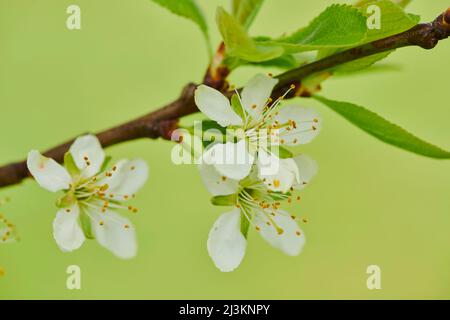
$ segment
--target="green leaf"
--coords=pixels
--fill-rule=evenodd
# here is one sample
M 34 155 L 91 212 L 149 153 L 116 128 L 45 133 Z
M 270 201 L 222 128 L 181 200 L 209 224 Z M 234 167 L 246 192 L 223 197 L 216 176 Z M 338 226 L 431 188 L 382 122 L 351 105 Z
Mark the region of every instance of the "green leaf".
M 91 221 L 88 215 L 82 211 L 80 213 L 80 221 L 81 227 L 86 238 L 89 239 L 95 239 L 95 237 L 92 230 Z
M 266 68 L 276 68 L 284 70 L 288 70 L 299 67 L 299 66 L 306 61 L 297 59 L 292 55 L 283 55 L 283 56 L 270 60 L 259 62 L 252 62 L 233 57 L 227 57 L 224 63 L 232 70 L 242 66 L 256 66 Z
M 293 53 L 331 48 L 338 49 L 357 45 L 363 41 L 367 33 L 366 18 L 360 11 L 352 6 L 346 5 L 332 5 L 323 12 L 306 27 L 299 30 L 290 36 L 270 41 L 261 41 L 257 43 L 260 45 L 268 45 L 281 46 L 285 49 L 286 53 Z
M 409 5 L 412 1 L 413 0 L 393 0 L 391 1 L 398 5 L 404 8 Z M 364 4 L 367 0 L 360 0 L 354 5 L 357 7 L 358 7 Z
M 444 150 L 421 139 L 408 132 L 402 128 L 386 120 L 375 113 L 363 107 L 350 103 L 330 100 L 320 96 L 314 96 L 314 98 L 321 102 L 361 129 L 380 140 L 408 151 L 428 157 L 440 159 L 450 159 L 450 152 Z
M 207 23 L 205 18 L 200 8 L 197 4 L 195 0 L 151 0 L 154 2 L 167 9 L 175 14 L 189 19 L 198 25 L 202 32 L 205 38 L 207 45 L 210 56 L 211 54 L 211 48 L 209 36 Z
M 350 62 L 340 65 L 330 70 L 331 71 L 335 73 L 351 73 L 359 71 L 367 68 L 384 59 L 392 53 L 395 51 L 394 50 L 376 54 Z
M 372 15 L 367 12 L 367 8 L 372 5 L 376 5 L 380 8 L 381 16 L 380 15 L 381 20 L 380 29 L 369 29 L 364 43 L 366 43 L 381 39 L 396 34 L 403 32 L 413 27 L 420 22 L 420 16 L 407 13 L 400 5 L 396 4 L 389 0 L 364 0 L 359 5 L 362 13 L 368 18 Z
M 260 9 L 264 1 L 265 0 L 233 0 L 233 15 L 236 19 L 246 30 L 249 28 Z
M 249 229 L 250 225 L 250 223 L 245 214 L 241 211 L 240 216 L 240 228 L 241 232 L 246 239 L 247 239 Z
M 406 13 L 400 5 L 396 4 L 389 0 L 363 0 L 356 5 L 367 20 L 373 13 L 367 13 L 368 6 L 377 5 L 380 9 L 381 17 L 380 29 L 368 29 L 366 38 L 364 40 L 360 45 L 384 38 L 389 36 L 403 32 L 415 26 L 420 20 L 419 16 Z M 355 72 L 367 68 L 389 56 L 394 51 L 389 51 L 360 59 L 344 64 L 332 69 L 333 72 L 346 72 L 344 73 Z M 318 58 L 323 58 L 342 50 L 327 49 L 329 50 L 323 50 L 318 54 Z
M 223 39 L 229 56 L 236 57 L 247 61 L 256 62 L 268 61 L 279 57 L 283 55 L 283 48 L 276 46 L 257 45 L 248 35 L 245 30 L 235 18 L 226 12 L 223 8 L 219 7 L 217 10 L 216 20 L 218 27 Z
M 373 65 L 369 67 L 358 70 L 351 70 L 347 72 L 345 70 L 341 72 L 335 73 L 334 76 L 341 77 L 352 76 L 356 74 L 357 75 L 367 74 L 392 72 L 397 72 L 402 70 L 402 67 L 400 65 L 391 63 L 381 63 L 379 64 Z

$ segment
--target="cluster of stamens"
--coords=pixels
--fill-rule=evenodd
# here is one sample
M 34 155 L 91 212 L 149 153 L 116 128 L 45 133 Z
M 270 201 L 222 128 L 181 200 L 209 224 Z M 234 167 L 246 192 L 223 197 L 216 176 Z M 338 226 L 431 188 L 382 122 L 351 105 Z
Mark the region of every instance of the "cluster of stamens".
M 293 195 L 295 191 L 293 188 L 286 194 L 270 191 L 262 182 L 256 182 L 246 186 L 239 192 L 236 207 L 238 207 L 257 232 L 261 230 L 260 226 L 256 225 L 254 221 L 256 217 L 263 220 L 266 225 L 275 229 L 278 235 L 284 234 L 284 230 L 279 226 L 277 224 L 273 218 L 279 215 L 287 215 L 285 211 L 280 211 L 283 202 L 291 204 L 293 199 L 300 201 L 302 197 Z M 300 218 L 294 215 L 288 215 L 292 220 L 303 223 L 307 223 L 308 222 L 306 218 Z M 301 237 L 301 232 L 296 229 L 296 235 Z
M 71 186 L 71 189 L 80 206 L 92 208 L 105 215 L 108 209 L 123 209 L 136 214 L 139 210 L 135 207 L 130 205 L 127 206 L 120 204 L 120 201 L 124 201 L 135 198 L 135 194 L 119 194 L 108 192 L 110 186 L 106 183 L 101 182 L 106 178 L 111 178 L 115 174 L 117 174 L 117 166 L 113 166 L 110 171 L 105 171 L 87 179 L 81 179 L 75 186 Z M 105 221 L 97 219 L 89 213 L 89 210 L 85 210 L 86 214 L 100 226 L 105 226 Z M 86 155 L 83 159 L 85 162 L 87 168 L 92 164 Z M 126 230 L 131 227 L 127 224 L 123 225 Z M 107 219 L 114 220 L 113 216 L 109 216 Z M 67 214 L 71 212 L 71 209 L 66 209 Z M 83 177 L 84 169 L 79 176 Z M 134 165 L 129 170 L 135 170 Z
M 296 89 L 296 85 L 291 85 L 289 89 L 281 96 L 274 101 L 269 97 L 263 108 L 261 118 L 254 119 L 249 115 L 247 111 L 243 109 L 244 119 L 246 135 L 250 142 L 257 143 L 264 145 L 276 143 L 284 144 L 291 135 L 296 135 L 300 132 L 297 130 L 299 125 L 295 120 L 290 119 L 285 123 L 281 123 L 273 118 L 279 115 L 277 110 L 280 104 L 291 91 Z M 319 119 L 315 118 L 311 119 L 306 119 L 301 121 L 302 125 L 310 125 L 299 133 L 304 133 L 318 130 Z M 298 143 L 298 137 L 294 137 L 290 142 L 294 144 Z M 250 108 L 257 109 L 257 105 L 254 105 Z M 239 93 L 236 89 L 236 93 L 241 100 Z M 265 131 L 262 134 L 261 130 Z

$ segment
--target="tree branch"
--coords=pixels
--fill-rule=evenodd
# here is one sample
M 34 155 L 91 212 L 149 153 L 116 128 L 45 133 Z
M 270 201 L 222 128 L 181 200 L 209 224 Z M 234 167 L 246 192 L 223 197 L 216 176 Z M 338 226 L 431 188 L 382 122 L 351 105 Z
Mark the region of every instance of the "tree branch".
M 440 40 L 450 37 L 450 8 L 432 22 L 420 24 L 405 32 L 350 49 L 289 71 L 278 76 L 279 82 L 273 93 L 274 98 L 282 95 L 292 84 L 300 86 L 303 79 L 315 74 L 325 71 L 342 64 L 380 53 L 408 46 L 418 46 L 428 50 L 434 48 Z M 96 134 L 104 148 L 123 142 L 143 138 L 158 138 L 169 139 L 172 132 L 177 126 L 179 118 L 199 111 L 194 103 L 194 92 L 197 85 L 191 83 L 186 85 L 179 97 L 174 101 L 156 111 Z M 226 82 L 229 71 L 223 63 L 224 53 L 224 46 L 221 44 L 214 59 L 205 76 L 203 83 L 213 87 L 229 95 Z M 16 184 L 29 176 L 25 160 L 0 167 L 0 187 Z M 64 155 L 68 150 L 74 139 L 49 150 L 43 154 L 59 162 L 63 161 Z

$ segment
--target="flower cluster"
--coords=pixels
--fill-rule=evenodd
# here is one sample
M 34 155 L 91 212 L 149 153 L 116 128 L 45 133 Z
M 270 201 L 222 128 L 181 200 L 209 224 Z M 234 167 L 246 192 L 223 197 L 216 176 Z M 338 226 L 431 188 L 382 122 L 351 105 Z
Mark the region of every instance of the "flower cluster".
M 270 98 L 277 81 L 269 76 L 259 74 L 250 80 L 241 93 L 237 92 L 230 100 L 217 90 L 204 85 L 199 86 L 195 93 L 195 101 L 201 111 L 224 128 L 238 128 L 245 134 L 235 137 L 235 142 L 219 143 L 212 143 L 203 154 L 198 166 L 203 182 L 213 196 L 213 204 L 223 206 L 234 206 L 231 211 L 220 216 L 210 231 L 207 246 L 209 254 L 217 267 L 224 272 L 233 271 L 241 262 L 246 251 L 248 229 L 252 226 L 271 245 L 289 255 L 295 256 L 300 253 L 305 242 L 305 236 L 297 224 L 306 220 L 280 209 L 283 203 L 291 203 L 299 198 L 298 191 L 308 184 L 318 170 L 315 161 L 304 155 L 295 156 L 291 154 L 286 157 L 280 156 L 285 147 L 296 146 L 308 143 L 318 135 L 321 127 L 321 121 L 316 111 L 295 105 L 281 107 L 282 96 L 274 101 Z M 224 161 L 224 157 L 229 160 L 228 154 L 239 155 L 247 161 Z
M 75 140 L 64 159 L 64 166 L 58 164 L 55 160 L 45 157 L 35 150 L 29 152 L 27 163 L 30 172 L 41 187 L 52 192 L 64 191 L 64 195 L 56 202 L 59 208 L 53 223 L 53 234 L 56 242 L 62 251 L 69 252 L 80 248 L 86 239 L 96 239 L 100 245 L 108 249 L 117 256 L 124 259 L 132 258 L 136 255 L 137 247 L 135 229 L 129 220 L 116 213 L 119 208 L 133 212 L 137 212 L 136 208 L 125 203 L 134 198 L 136 193 L 146 182 L 148 175 L 148 166 L 143 160 L 122 160 L 108 170 L 105 168 L 108 161 L 98 139 L 92 135 L 86 135 Z

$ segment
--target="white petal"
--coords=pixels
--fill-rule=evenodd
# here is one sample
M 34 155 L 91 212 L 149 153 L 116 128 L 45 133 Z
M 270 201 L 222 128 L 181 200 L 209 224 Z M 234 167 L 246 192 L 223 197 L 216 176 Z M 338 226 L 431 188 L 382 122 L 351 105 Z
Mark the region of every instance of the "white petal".
M 38 184 L 42 187 L 52 192 L 61 191 L 59 190 L 69 189 L 71 181 L 71 177 L 65 168 L 52 159 L 42 156 L 37 150 L 33 150 L 29 152 L 27 160 L 27 165 L 28 169 L 35 179 Z
M 292 219 L 287 212 L 281 210 L 274 212 L 275 216 L 270 216 L 273 221 L 269 221 L 267 217 L 266 217 L 259 213 L 255 221 L 256 224 L 260 229 L 261 236 L 271 245 L 275 248 L 279 249 L 288 255 L 293 256 L 299 255 L 302 250 L 305 243 L 305 237 L 295 220 Z M 266 223 L 269 222 L 270 226 Z M 275 222 L 276 228 L 273 222 Z
M 61 250 L 65 252 L 70 252 L 77 249 L 81 247 L 85 239 L 82 229 L 79 224 L 79 208 L 77 204 L 76 204 L 71 207 L 60 209 L 57 213 L 56 217 L 53 223 L 53 235 L 56 242 Z
M 246 111 L 254 118 L 258 118 L 261 116 L 263 109 L 271 95 L 273 89 L 278 82 L 278 80 L 263 74 L 258 74 L 251 79 L 250 79 L 244 88 L 241 95 L 242 104 Z
M 215 196 L 220 195 L 228 195 L 236 193 L 238 189 L 239 185 L 239 181 L 227 177 L 220 174 L 213 165 L 208 165 L 203 162 L 198 165 L 199 172 L 203 182 L 205 186 L 210 193 Z
M 114 169 L 108 171 L 111 175 L 110 177 L 106 177 L 99 182 L 101 184 L 107 183 L 108 187 L 105 194 L 109 195 L 112 194 L 115 200 L 126 200 L 131 198 L 146 182 L 148 178 L 149 171 L 147 163 L 143 160 L 137 159 L 135 160 L 121 160 L 112 168 Z
M 246 177 L 250 173 L 254 160 L 254 156 L 248 152 L 248 149 L 245 140 L 240 140 L 239 142 L 235 143 L 228 142 L 224 144 L 219 143 L 212 146 L 204 153 L 203 160 L 206 164 L 213 164 L 220 175 L 236 180 L 240 180 Z
M 230 272 L 237 268 L 240 264 L 245 254 L 247 242 L 240 230 L 240 209 L 235 209 L 232 211 L 221 215 L 215 223 L 210 231 L 207 243 L 208 252 L 215 264 L 217 268 L 224 272 Z
M 296 184 L 299 178 L 299 173 L 297 165 L 293 159 L 279 159 L 276 155 L 267 153 L 267 152 L 260 150 L 258 153 L 257 167 L 258 165 L 258 176 L 266 185 L 269 190 L 286 193 L 292 186 Z
M 290 105 L 280 109 L 274 119 L 280 123 L 278 124 L 295 123 L 295 127 L 290 126 L 291 130 L 284 129 L 280 130 L 281 145 L 294 146 L 311 142 L 319 133 L 322 126 L 322 122 L 318 114 L 315 110 L 309 108 L 305 108 L 295 105 Z
M 242 125 L 243 121 L 232 109 L 228 98 L 218 91 L 212 88 L 205 85 L 201 85 L 196 88 L 195 94 L 195 100 L 196 104 L 200 111 L 204 113 L 206 116 L 220 124 L 221 126 L 226 127 L 230 125 Z
M 84 170 L 83 176 L 87 177 L 91 177 L 98 173 L 102 166 L 105 159 L 105 154 L 97 137 L 93 135 L 86 135 L 80 137 L 75 140 L 70 149 L 70 153 L 74 159 L 75 163 L 80 170 Z
M 296 185 L 296 189 L 301 189 L 305 187 L 312 179 L 317 173 L 318 171 L 318 166 L 316 162 L 316 161 L 305 155 L 301 155 L 294 158 L 293 159 L 295 162 L 298 168 L 299 174 L 298 185 Z
M 89 209 L 89 214 L 94 232 L 96 238 L 100 245 L 106 248 L 119 258 L 128 259 L 135 257 L 137 253 L 137 243 L 135 229 L 129 220 L 110 210 L 107 210 L 103 213 L 99 213 Z

